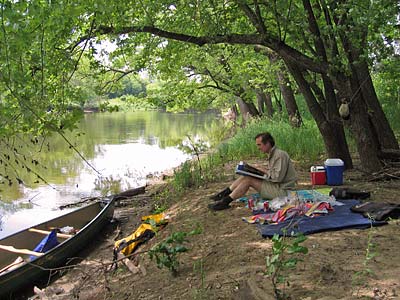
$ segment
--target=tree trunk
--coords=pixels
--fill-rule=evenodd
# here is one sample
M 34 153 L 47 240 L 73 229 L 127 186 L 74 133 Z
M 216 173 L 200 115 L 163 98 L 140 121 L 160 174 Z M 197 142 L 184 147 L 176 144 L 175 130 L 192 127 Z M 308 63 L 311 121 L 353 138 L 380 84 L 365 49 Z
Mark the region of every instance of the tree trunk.
M 288 60 L 286 62 L 290 71 L 298 85 L 300 90 L 305 98 L 309 110 L 313 117 L 322 136 L 325 146 L 326 152 L 329 158 L 339 158 L 343 160 L 346 168 L 348 169 L 353 167 L 352 161 L 346 140 L 343 125 L 340 119 L 337 118 L 333 119 L 327 119 L 321 107 L 318 103 L 309 84 L 305 79 L 299 68 Z
M 287 111 L 290 124 L 294 127 L 300 127 L 302 123 L 302 119 L 294 96 L 293 90 L 291 87 L 290 81 L 287 75 L 286 69 L 281 65 L 279 63 L 277 54 L 270 51 L 265 52 L 269 59 L 271 64 L 275 65 L 279 65 L 279 69 L 276 73 L 278 80 L 279 88 L 282 96 L 284 100 Z
M 370 123 L 368 114 L 365 103 L 360 94 L 357 94 L 352 100 L 349 106 L 350 110 L 350 126 L 356 141 L 358 151 L 362 167 L 365 171 L 374 172 L 378 170 L 382 167 L 378 154 L 380 149 L 379 142 L 372 130 L 372 124 Z M 359 87 L 359 82 L 353 78 L 352 80 L 352 92 L 355 93 Z
M 379 159 L 378 152 L 380 148 L 378 138 L 368 114 L 367 106 L 362 96 L 362 94 L 358 93 L 360 87 L 359 82 L 354 76 L 348 77 L 341 74 L 337 74 L 337 81 L 335 85 L 341 98 L 348 102 L 350 111 L 350 116 L 348 122 L 351 131 L 355 139 L 362 167 L 365 171 L 373 172 L 379 170 L 381 167 L 381 163 Z
M 353 168 L 352 161 L 348 147 L 342 122 L 337 109 L 337 101 L 333 83 L 326 72 L 321 73 L 324 90 L 324 95 L 320 95 L 318 86 L 316 84 L 312 87 L 305 78 L 301 69 L 296 66 L 294 62 L 290 63 L 288 58 L 286 62 L 290 69 L 304 96 L 309 109 L 315 120 L 323 138 L 328 156 L 341 158 L 344 161 L 346 168 Z M 313 36 L 314 46 L 318 58 L 323 64 L 328 64 L 326 48 L 325 44 L 320 32 L 311 4 L 309 0 L 303 0 L 303 6 L 307 14 L 309 29 Z M 315 96 L 324 98 L 319 104 Z M 321 105 L 321 102 L 325 104 L 324 109 Z M 314 96 L 313 90 L 318 91 Z
M 280 91 L 279 92 L 278 94 L 277 94 L 274 89 L 273 94 L 275 101 L 276 107 L 279 114 L 281 114 L 283 110 L 282 101 L 281 101 L 282 99 L 282 95 Z
M 340 27 L 345 26 L 344 31 L 339 31 L 339 36 L 347 57 L 349 61 L 352 72 L 352 77 L 358 81 L 358 86 L 357 90 L 352 89 L 353 94 L 347 99 L 349 102 L 360 93 L 369 116 L 373 127 L 372 131 L 379 143 L 380 150 L 386 149 L 399 149 L 399 145 L 394 133 L 388 121 L 376 94 L 370 74 L 368 64 L 364 57 L 364 51 L 367 47 L 368 28 L 364 27 L 356 26 L 354 22 L 345 11 L 339 11 L 339 14 L 333 14 L 333 19 L 335 24 Z M 344 1 L 332 2 L 332 8 L 336 8 L 336 4 L 346 2 Z M 356 35 L 357 39 L 354 43 L 352 41 Z M 351 32 L 352 38 L 348 36 Z
M 299 111 L 289 79 L 285 71 L 285 70 L 282 69 L 277 72 L 278 81 L 280 90 L 282 94 L 282 96 L 284 100 L 288 115 L 290 124 L 294 127 L 300 127 L 302 123 L 302 119 Z
M 231 108 L 235 116 L 235 123 L 239 114 L 239 112 L 236 104 L 233 104 Z
M 242 116 L 242 125 L 245 126 L 250 117 L 259 115 L 257 110 L 254 104 L 253 103 L 249 103 L 245 101 L 240 97 L 236 97 L 236 101 L 239 107 L 240 112 Z
M 261 92 L 258 90 L 255 91 L 257 100 L 257 106 L 258 110 L 261 115 L 265 115 L 265 105 L 266 107 L 265 100 L 263 98 L 262 92 Z
M 258 111 L 261 113 L 267 113 L 265 114 L 269 117 L 272 117 L 274 112 L 274 108 L 273 110 L 271 95 L 267 92 L 260 90 L 262 89 L 257 89 L 256 92 L 257 101 L 258 107 Z
M 340 12 L 340 15 L 333 15 L 333 19 L 336 25 L 341 27 L 345 26 L 343 31 L 339 31 L 339 36 L 351 71 L 351 75 L 336 74 L 336 79 L 342 81 L 336 86 L 340 90 L 339 94 L 346 95 L 344 100 L 348 103 L 350 111 L 350 127 L 356 142 L 362 168 L 370 172 L 378 171 L 382 166 L 379 156 L 379 150 L 385 145 L 391 148 L 398 148 L 398 144 L 383 112 L 375 92 L 370 75 L 367 63 L 361 54 L 367 46 L 367 39 L 368 29 L 363 27 L 356 27 L 352 21 L 348 16 L 346 12 Z M 351 32 L 352 38 L 348 37 Z M 355 44 L 351 41 L 356 39 Z M 374 115 L 369 115 L 371 111 Z
M 349 39 L 343 34 L 341 34 L 341 38 L 344 49 L 350 64 L 351 74 L 349 78 L 351 92 L 350 96 L 347 100 L 350 111 L 350 126 L 356 141 L 358 151 L 362 167 L 365 171 L 372 172 L 378 171 L 383 166 L 379 158 L 379 151 L 381 147 L 378 131 L 383 135 L 387 134 L 382 132 L 383 127 L 376 130 L 369 115 L 369 108 L 362 92 L 362 86 L 366 81 L 362 79 L 363 78 L 369 78 L 369 70 L 367 70 L 368 73 L 362 75 L 363 77 L 359 78 L 358 65 L 361 59 L 358 53 L 359 51 L 353 47 Z
M 394 133 L 388 121 L 380 103 L 376 94 L 370 74 L 368 66 L 365 62 L 361 62 L 359 65 L 355 66 L 355 70 L 359 79 L 360 88 L 362 96 L 368 106 L 368 110 L 371 121 L 375 131 L 380 133 L 376 136 L 379 140 L 381 150 L 382 149 L 399 149 L 399 145 L 396 138 Z

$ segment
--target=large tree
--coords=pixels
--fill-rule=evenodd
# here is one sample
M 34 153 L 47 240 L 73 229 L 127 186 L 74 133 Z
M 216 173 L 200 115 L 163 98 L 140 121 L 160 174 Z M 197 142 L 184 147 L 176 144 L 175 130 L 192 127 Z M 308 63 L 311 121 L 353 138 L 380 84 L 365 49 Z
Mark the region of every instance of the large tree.
M 156 10 L 146 9 L 147 16 L 141 25 L 129 24 L 116 27 L 103 23 L 97 27 L 97 32 L 103 34 L 127 34 L 145 32 L 162 37 L 200 45 L 222 43 L 253 45 L 261 45 L 273 50 L 284 60 L 305 98 L 311 113 L 316 121 L 325 143 L 328 155 L 342 158 L 348 167 L 353 166 L 347 145 L 342 121 L 337 110 L 341 100 L 351 108 L 350 127 L 356 142 L 362 165 L 366 170 L 373 171 L 380 168 L 379 152 L 384 148 L 398 148 L 398 143 L 378 101 L 370 76 L 368 61 L 368 32 L 370 20 L 375 16 L 370 12 L 376 9 L 387 9 L 384 2 L 377 4 L 366 1 L 317 2 L 312 5 L 309 0 L 284 3 L 249 1 L 237 1 L 220 4 L 212 3 L 198 3 L 191 5 L 172 5 L 164 6 L 160 2 Z
M 177 1 L 96 1 L 53 2 L 25 2 L 3 1 L 1 5 L 2 30 L 1 39 L 4 45 L 1 50 L 1 87 L 6 90 L 2 97 L 2 104 L 7 107 L 19 106 L 22 116 L 7 110 L 7 119 L 34 117 L 47 127 L 61 128 L 69 124 L 65 117 L 54 120 L 42 112 L 48 102 L 61 111 L 70 98 L 68 82 L 78 66 L 82 54 L 89 50 L 96 50 L 95 43 L 111 39 L 119 46 L 114 61 L 125 61 L 125 68 L 131 63 L 137 71 L 146 65 L 146 53 L 151 53 L 152 63 L 157 64 L 153 51 L 160 51 L 173 40 L 202 47 L 223 44 L 264 47 L 270 49 L 283 60 L 302 93 L 323 137 L 328 155 L 342 158 L 348 167 L 353 166 L 347 145 L 342 120 L 339 115 L 338 108 L 342 102 L 350 107 L 350 128 L 357 145 L 362 166 L 370 172 L 381 168 L 379 157 L 380 150 L 388 148 L 398 149 L 398 143 L 378 101 L 370 74 L 370 68 L 373 57 L 371 46 L 383 42 L 382 35 L 377 34 L 382 29 L 395 24 L 399 5 L 389 0 L 371 2 L 366 0 L 321 0 L 311 2 L 307 0 L 279 1 Z M 137 57 L 139 48 L 142 60 L 121 60 L 116 57 Z

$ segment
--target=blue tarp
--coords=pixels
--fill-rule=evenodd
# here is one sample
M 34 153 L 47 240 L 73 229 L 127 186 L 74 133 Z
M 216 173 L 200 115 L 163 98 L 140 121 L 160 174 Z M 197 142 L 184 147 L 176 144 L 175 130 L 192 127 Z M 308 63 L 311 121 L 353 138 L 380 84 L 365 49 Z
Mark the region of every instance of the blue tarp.
M 387 224 L 387 222 L 381 221 L 374 221 L 367 218 L 361 214 L 352 212 L 349 208 L 361 202 L 358 200 L 343 200 L 344 205 L 340 206 L 334 206 L 334 211 L 329 213 L 328 215 L 317 216 L 312 218 L 305 216 L 296 217 L 278 224 L 257 224 L 259 231 L 263 237 L 272 237 L 276 232 L 280 235 L 289 235 L 298 233 L 309 234 L 325 231 L 329 231 L 350 228 L 356 228 L 361 229 Z
M 46 237 L 42 239 L 40 243 L 32 250 L 36 252 L 44 253 L 50 250 L 59 244 L 58 240 L 57 239 L 57 232 L 54 228 Z M 30 260 L 32 260 L 36 258 L 36 256 L 30 256 Z

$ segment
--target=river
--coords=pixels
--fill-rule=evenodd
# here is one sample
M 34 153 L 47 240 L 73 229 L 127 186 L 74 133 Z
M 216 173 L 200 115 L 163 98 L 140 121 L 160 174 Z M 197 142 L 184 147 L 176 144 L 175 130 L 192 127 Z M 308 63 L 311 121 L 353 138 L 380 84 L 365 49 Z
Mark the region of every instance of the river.
M 76 130 L 67 134 L 67 138 L 84 159 L 58 135 L 52 137 L 43 141 L 41 146 L 30 150 L 31 155 L 39 162 L 34 172 L 25 173 L 23 180 L 25 184 L 0 184 L 0 238 L 67 212 L 58 208 L 62 205 L 79 201 L 88 197 L 111 194 L 145 185 L 149 174 L 160 175 L 163 171 L 176 167 L 192 156 L 183 152 L 178 146 L 189 142 L 188 136 L 193 140 L 200 140 L 207 142 L 213 127 L 219 123 L 215 115 L 210 113 L 196 114 L 175 114 L 151 111 L 153 112 L 133 112 L 99 113 L 85 114 Z M 38 180 L 38 175 L 47 181 Z

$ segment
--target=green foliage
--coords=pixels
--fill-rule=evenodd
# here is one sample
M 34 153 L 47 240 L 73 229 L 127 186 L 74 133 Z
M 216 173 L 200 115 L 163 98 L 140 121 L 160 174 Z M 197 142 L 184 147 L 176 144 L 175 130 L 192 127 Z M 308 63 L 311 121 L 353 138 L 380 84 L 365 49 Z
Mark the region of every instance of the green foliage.
M 314 121 L 304 120 L 305 125 L 300 128 L 294 128 L 289 125 L 287 121 L 283 121 L 278 118 L 272 120 L 267 118 L 259 118 L 251 121 L 245 128 L 238 130 L 237 134 L 231 139 L 219 147 L 219 154 L 229 160 L 240 160 L 255 156 L 259 158 L 261 154 L 255 145 L 254 138 L 258 133 L 267 131 L 271 133 L 275 139 L 276 145 L 280 148 L 288 152 L 292 159 L 304 162 L 317 160 L 324 152 L 324 146 L 321 137 L 315 133 L 318 130 Z
M 7 130 L 3 130 L 0 137 L 4 135 L 29 132 L 33 135 L 44 135 L 50 132 L 75 128 L 76 119 L 73 112 L 69 112 L 70 105 L 81 101 L 80 96 L 75 89 L 71 87 L 69 81 L 75 70 L 75 55 L 79 55 L 79 52 L 69 53 L 64 48 L 66 39 L 71 37 L 68 26 L 70 20 L 67 16 L 62 20 L 58 20 L 61 12 L 59 4 L 52 4 L 48 2 L 12 2 L 6 1 L 1 6 L 1 21 L 0 40 L 2 44 L 0 52 L 0 87 L 1 93 L 0 110 L 1 122 L 10 123 Z M 66 7 L 64 13 L 68 14 L 70 9 Z M 56 27 L 55 22 L 59 22 Z
M 207 143 L 202 140 L 197 139 L 193 139 L 190 135 L 187 135 L 187 142 L 182 142 L 182 144 L 178 148 L 182 150 L 184 152 L 195 156 L 197 160 L 197 165 L 199 170 L 199 174 L 201 178 L 203 177 L 201 160 L 200 159 L 200 155 L 209 149 Z
M 107 101 L 104 102 L 99 105 L 99 110 L 102 112 L 115 112 L 119 111 L 119 107 L 116 105 L 109 105 L 111 104 Z
M 288 275 L 287 271 L 295 269 L 297 267 L 297 263 L 302 260 L 298 256 L 299 254 L 306 255 L 308 252 L 308 248 L 299 244 L 303 243 L 307 238 L 303 234 L 299 234 L 292 238 L 294 240 L 290 240 L 285 235 L 281 236 L 275 234 L 272 238 L 272 254 L 266 257 L 266 262 L 267 272 L 266 272 L 270 279 L 275 293 L 276 299 L 287 299 L 284 290 L 285 286 L 289 286 Z
M 178 259 L 178 255 L 189 250 L 184 244 L 184 243 L 188 242 L 187 237 L 201 233 L 201 229 L 198 228 L 188 233 L 186 232 L 174 232 L 162 242 L 158 244 L 149 250 L 149 256 L 151 260 L 155 260 L 159 269 L 165 267 L 170 270 L 173 276 L 177 276 L 179 263 Z
M 186 188 L 190 188 L 197 187 L 202 182 L 201 173 L 201 168 L 199 164 L 193 161 L 187 161 L 182 164 L 178 170 L 174 170 L 174 179 L 173 184 L 175 189 L 178 194 Z
M 154 214 L 156 214 L 164 212 L 168 207 L 168 201 L 172 198 L 172 194 L 169 189 L 166 189 L 159 193 L 154 197 L 155 202 L 153 211 L 151 212 Z
M 375 66 L 376 70 L 373 78 L 376 91 L 381 101 L 383 109 L 392 127 L 396 132 L 400 132 L 400 79 L 398 75 L 400 72 L 400 57 L 397 55 L 382 60 Z
M 221 167 L 227 160 L 223 157 L 222 157 L 215 153 L 200 157 L 198 161 L 187 161 L 178 168 L 174 170 L 174 174 L 172 184 L 174 188 L 175 196 L 179 195 L 187 189 L 197 188 L 208 182 L 211 182 L 225 177 L 225 173 L 221 172 Z
M 146 89 L 147 81 L 143 80 L 137 76 L 125 76 L 116 82 L 116 86 L 113 86 L 113 91 L 108 92 L 108 97 L 111 99 L 123 96 L 134 96 L 137 98 L 144 98 L 146 95 Z
M 155 110 L 159 108 L 149 102 L 147 98 L 138 97 L 131 95 L 125 95 L 120 97 L 109 100 L 111 101 L 109 102 L 115 104 L 113 105 L 118 105 L 119 108 L 124 111 L 142 111 Z

